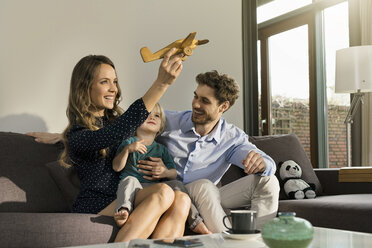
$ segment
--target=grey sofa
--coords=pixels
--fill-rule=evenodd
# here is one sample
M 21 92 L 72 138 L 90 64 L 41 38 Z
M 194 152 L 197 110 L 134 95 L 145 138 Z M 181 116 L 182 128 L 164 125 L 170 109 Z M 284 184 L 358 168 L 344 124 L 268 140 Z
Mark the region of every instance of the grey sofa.
M 36 143 L 32 138 L 22 134 L 2 132 L 0 134 L 0 247 L 54 247 L 82 245 L 112 242 L 118 230 L 112 218 L 91 214 L 80 214 L 70 213 L 71 207 L 79 189 L 79 184 L 74 170 L 61 168 L 56 161 L 62 149 L 62 144 L 48 145 Z M 367 232 L 372 232 L 372 226 L 366 222 L 372 218 L 372 183 L 344 184 L 337 183 L 337 170 L 316 170 L 316 175 L 298 139 L 295 135 L 251 137 L 251 141 L 274 158 L 277 163 L 283 160 L 293 159 L 303 167 L 303 177 L 305 181 L 312 182 L 317 185 L 318 198 L 311 200 L 286 200 L 283 194 L 279 203 L 279 211 L 295 211 L 298 216 L 306 218 L 316 226 L 336 228 Z M 222 185 L 245 175 L 241 169 L 232 165 L 221 181 Z
M 338 177 L 339 169 L 313 169 L 311 164 L 298 138 L 294 133 L 287 135 L 250 137 L 251 142 L 272 157 L 276 163 L 283 162 L 287 160 L 294 160 L 300 165 L 303 171 L 302 178 L 307 182 L 315 184 L 317 196 L 315 199 L 293 200 L 289 200 L 281 187 L 278 212 L 296 212 L 296 216 L 304 218 L 308 220 L 315 226 L 355 231 L 372 233 L 372 225 L 369 223 L 372 218 L 372 183 L 338 183 Z M 222 180 L 222 185 L 245 175 L 240 168 L 235 166 L 230 168 Z M 280 182 L 279 170 L 277 170 L 276 175 Z

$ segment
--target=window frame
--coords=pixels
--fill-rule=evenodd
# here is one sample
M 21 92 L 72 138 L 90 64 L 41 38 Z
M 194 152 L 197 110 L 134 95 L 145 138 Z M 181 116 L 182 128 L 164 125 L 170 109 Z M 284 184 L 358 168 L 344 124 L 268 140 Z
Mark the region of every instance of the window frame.
M 269 115 L 271 101 L 268 81 L 267 42 L 269 36 L 303 25 L 308 25 L 309 53 L 309 80 L 310 134 L 311 160 L 313 167 L 320 168 L 328 168 L 328 140 L 327 105 L 325 74 L 323 24 L 322 11 L 327 8 L 348 0 L 323 0 L 314 2 L 311 4 L 259 24 L 256 23 L 258 21 L 247 17 L 249 15 L 257 16 L 257 6 L 253 6 L 245 3 L 246 1 L 242 0 L 243 40 L 243 63 L 244 99 L 245 110 L 248 102 L 249 109 L 244 111 L 245 129 L 249 135 L 258 135 L 258 125 L 260 125 L 258 115 L 258 104 L 252 109 L 252 102 L 258 103 L 258 76 L 253 76 L 247 68 L 248 63 L 258 62 L 247 58 L 246 56 L 250 55 L 257 59 L 257 41 L 261 41 L 261 96 L 262 119 L 264 119 L 264 113 L 267 117 L 266 128 L 271 127 L 271 119 Z M 246 29 L 250 20 L 250 28 L 253 21 L 256 26 L 257 39 L 249 41 L 245 40 L 250 36 L 246 33 L 254 31 L 252 28 Z M 256 45 L 256 51 L 251 50 Z M 249 46 L 249 53 L 247 53 L 247 46 Z

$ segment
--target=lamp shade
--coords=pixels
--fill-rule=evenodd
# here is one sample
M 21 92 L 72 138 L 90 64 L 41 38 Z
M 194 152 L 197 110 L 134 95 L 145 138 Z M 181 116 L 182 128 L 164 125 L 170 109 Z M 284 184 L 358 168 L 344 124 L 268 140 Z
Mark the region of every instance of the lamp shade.
M 372 91 L 372 46 L 356 46 L 342 49 L 336 51 L 336 66 L 335 89 L 335 93 L 354 93 L 359 90 L 362 92 L 367 92 Z

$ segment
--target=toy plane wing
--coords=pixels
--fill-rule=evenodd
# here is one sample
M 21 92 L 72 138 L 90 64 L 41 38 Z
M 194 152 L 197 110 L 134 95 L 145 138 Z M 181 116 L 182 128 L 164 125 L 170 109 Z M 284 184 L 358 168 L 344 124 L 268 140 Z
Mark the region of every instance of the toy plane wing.
M 191 45 L 196 35 L 196 32 L 192 32 L 194 33 L 190 33 L 183 41 L 181 45 L 182 47 L 186 47 Z
M 144 47 L 140 49 L 141 56 L 144 62 L 150 62 L 159 59 L 163 58 L 166 52 L 167 53 L 171 48 L 176 48 L 176 50 L 175 54 L 184 53 L 185 56 L 181 59 L 184 60 L 188 57 L 187 56 L 192 56 L 193 51 L 198 45 L 202 45 L 207 43 L 210 41 L 208 40 L 195 40 L 196 32 L 191 32 L 185 39 L 181 39 L 174 42 L 154 53 L 151 52 L 148 47 Z

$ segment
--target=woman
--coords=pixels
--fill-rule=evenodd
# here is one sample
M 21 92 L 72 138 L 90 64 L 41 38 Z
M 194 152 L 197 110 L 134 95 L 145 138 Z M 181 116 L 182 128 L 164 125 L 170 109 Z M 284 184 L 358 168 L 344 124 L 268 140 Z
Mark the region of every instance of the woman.
M 174 50 L 170 50 L 165 56 L 159 68 L 158 77 L 143 97 L 137 100 L 123 114 L 118 105 L 121 98 L 121 92 L 118 82 L 114 65 L 107 57 L 91 55 L 83 58 L 78 62 L 72 73 L 68 106 L 66 111 L 69 123 L 63 134 L 63 141 L 65 145 L 65 149 L 61 157 L 61 163 L 66 166 L 73 165 L 77 170 L 81 185 L 79 194 L 73 206 L 73 212 L 86 213 L 97 213 L 103 215 L 113 216 L 115 205 L 116 191 L 119 180 L 118 174 L 112 170 L 112 161 L 118 146 L 122 140 L 132 136 L 135 130 L 141 125 L 165 91 L 177 78 L 182 70 L 181 55 L 173 56 Z M 171 188 L 164 184 L 157 184 L 141 190 L 135 195 L 135 208 L 125 224 L 120 230 L 115 241 L 128 241 L 135 238 L 147 238 L 152 234 L 152 238 L 169 238 L 178 237 L 183 235 L 185 221 L 189 210 L 190 200 L 186 194 L 175 194 Z

